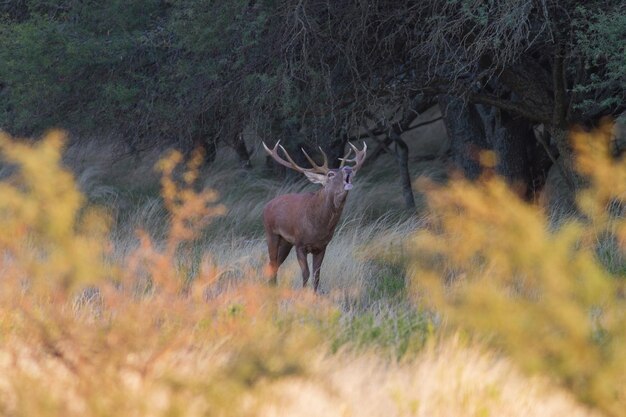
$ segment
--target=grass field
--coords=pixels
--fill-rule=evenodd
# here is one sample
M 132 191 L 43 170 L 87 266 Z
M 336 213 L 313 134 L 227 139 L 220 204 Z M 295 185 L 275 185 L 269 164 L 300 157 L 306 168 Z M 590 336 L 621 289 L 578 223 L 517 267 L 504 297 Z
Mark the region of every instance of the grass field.
M 301 182 L 285 185 L 263 169 L 262 156 L 257 154 L 253 171 L 239 169 L 229 154 L 220 155 L 216 164 L 196 171 L 203 192 L 193 193 L 177 179 L 159 184 L 161 174 L 152 167 L 163 155 L 145 155 L 141 161 L 121 157 L 113 147 L 101 144 L 68 146 L 63 159 L 74 175 L 58 167 L 60 149 L 54 134 L 35 148 L 1 138 L 0 147 L 5 159 L 0 197 L 2 291 L 0 295 L 0 414 L 9 416 L 104 415 L 233 416 L 491 416 L 626 415 L 626 327 L 621 240 L 626 231 L 620 216 L 605 216 L 606 201 L 619 201 L 626 187 L 622 161 L 608 162 L 601 150 L 587 149 L 581 166 L 597 185 L 582 198 L 591 221 L 573 220 L 554 231 L 539 208 L 524 204 L 495 179 L 475 185 L 457 181 L 444 188 L 424 183 L 424 177 L 441 183 L 447 175 L 442 161 L 412 164 L 417 185 L 418 214 L 405 213 L 393 164 L 382 158 L 359 174 L 322 268 L 321 296 L 301 288 L 300 272 L 293 253 L 280 270 L 278 290 L 266 287 L 261 274 L 267 257 L 260 219 L 263 204 L 281 193 L 315 189 Z M 160 167 L 176 176 L 175 158 Z

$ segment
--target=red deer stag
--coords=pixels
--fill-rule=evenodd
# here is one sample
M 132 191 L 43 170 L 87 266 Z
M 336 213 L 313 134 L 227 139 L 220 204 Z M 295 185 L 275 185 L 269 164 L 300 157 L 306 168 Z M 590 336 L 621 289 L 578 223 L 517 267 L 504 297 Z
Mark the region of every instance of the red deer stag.
M 279 196 L 268 202 L 263 211 L 263 220 L 269 254 L 269 264 L 266 271 L 270 284 L 276 285 L 277 271 L 290 252 L 292 247 L 296 247 L 297 258 L 302 272 L 303 286 L 305 288 L 310 275 L 307 256 L 310 252 L 313 257 L 314 292 L 317 292 L 320 276 L 320 270 L 327 246 L 333 236 L 335 228 L 343 210 L 348 192 L 353 187 L 352 180 L 365 160 L 367 148 L 366 143 L 360 151 L 350 143 L 352 149 L 343 157 L 339 169 L 329 169 L 327 156 L 321 149 L 324 161 L 322 166 L 317 165 L 303 149 L 302 152 L 314 168 L 303 168 L 297 165 L 278 141 L 272 150 L 263 143 L 265 150 L 280 164 L 303 174 L 313 183 L 321 184 L 322 188 L 316 192 L 289 194 Z M 277 151 L 279 146 L 288 161 L 280 157 Z M 352 159 L 348 159 L 353 149 L 356 156 Z M 344 166 L 346 162 L 355 164 L 352 166 Z

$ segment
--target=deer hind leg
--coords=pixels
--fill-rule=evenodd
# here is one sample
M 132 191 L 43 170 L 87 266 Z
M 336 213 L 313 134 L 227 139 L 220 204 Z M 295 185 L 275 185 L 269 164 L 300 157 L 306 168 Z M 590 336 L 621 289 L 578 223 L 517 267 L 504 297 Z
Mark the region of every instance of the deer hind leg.
M 277 257 L 278 266 L 279 268 L 288 256 L 293 246 L 293 245 L 281 237 L 279 237 L 278 258 Z
M 269 284 L 275 286 L 277 283 L 277 272 L 279 265 L 278 259 L 280 240 L 281 240 L 280 236 L 275 234 L 267 233 L 266 236 L 269 258 L 269 262 L 266 268 L 265 272 L 265 276 L 268 280 Z
M 314 291 L 317 292 L 319 286 L 320 276 L 321 265 L 325 256 L 325 252 L 326 248 L 325 248 L 320 251 L 313 253 L 313 263 L 312 261 L 314 279 L 313 283 L 314 287 Z
M 267 268 L 266 275 L 270 284 L 274 286 L 277 284 L 277 272 L 279 268 L 288 256 L 293 245 L 278 235 L 267 233 L 267 240 L 269 256 L 269 264 Z
M 298 262 L 302 271 L 303 287 L 306 287 L 310 274 L 309 269 L 307 258 L 307 253 L 303 247 L 296 247 L 296 251 Z

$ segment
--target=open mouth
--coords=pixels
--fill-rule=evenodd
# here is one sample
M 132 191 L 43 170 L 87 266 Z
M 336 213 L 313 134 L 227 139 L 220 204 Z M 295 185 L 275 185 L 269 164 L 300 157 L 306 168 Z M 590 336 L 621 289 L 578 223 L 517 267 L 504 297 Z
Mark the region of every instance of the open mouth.
M 345 179 L 344 190 L 351 190 L 353 187 L 352 183 L 350 182 L 351 180 L 351 174 L 347 174 Z

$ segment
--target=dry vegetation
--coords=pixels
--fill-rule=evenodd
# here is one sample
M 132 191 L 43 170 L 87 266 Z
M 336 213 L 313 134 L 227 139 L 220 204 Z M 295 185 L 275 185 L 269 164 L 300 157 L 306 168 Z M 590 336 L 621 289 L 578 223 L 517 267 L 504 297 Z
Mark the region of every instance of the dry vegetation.
M 148 161 L 131 171 L 121 169 L 132 162 L 107 160 L 100 152 L 98 164 L 88 160 L 97 153 L 69 146 L 64 160 L 76 171 L 76 180 L 60 164 L 63 136 L 55 132 L 33 146 L 1 136 L 3 181 L 0 185 L 0 414 L 10 416 L 200 415 L 213 416 L 335 416 L 506 416 L 624 415 L 626 348 L 622 243 L 626 235 L 619 204 L 626 190 L 623 161 L 608 161 L 606 148 L 587 145 L 606 143 L 606 131 L 593 136 L 577 134 L 581 170 L 591 177 L 592 190 L 580 196 L 584 215 L 553 231 L 539 209 L 521 202 L 497 179 L 484 179 L 475 185 L 456 180 L 444 187 L 428 186 L 428 213 L 419 219 L 389 209 L 402 196 L 384 183 L 392 174 L 379 165 L 376 176 L 360 175 L 324 265 L 322 296 L 301 290 L 298 265 L 290 257 L 279 275 L 279 289 L 268 288 L 259 277 L 266 256 L 258 219 L 263 203 L 276 194 L 303 188 L 301 183 L 284 186 L 271 179 L 216 165 L 203 172 L 194 158 L 182 170 L 180 154 L 172 153 L 159 164 L 160 174 L 151 172 Z M 442 179 L 444 168 L 432 164 L 412 174 Z M 162 174 L 160 197 L 152 179 Z M 192 191 L 198 178 L 204 179 L 201 193 Z M 133 183 L 131 191 L 119 185 Z

